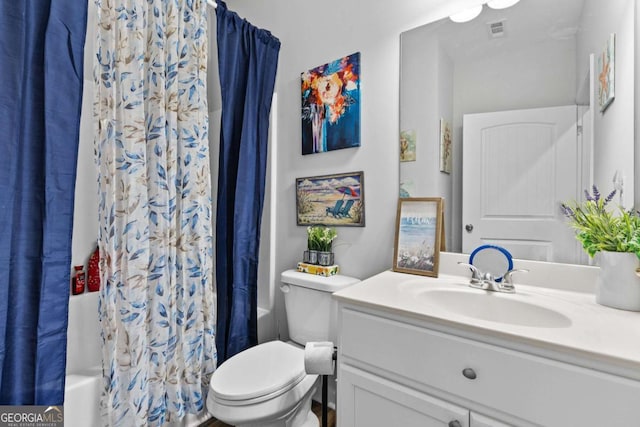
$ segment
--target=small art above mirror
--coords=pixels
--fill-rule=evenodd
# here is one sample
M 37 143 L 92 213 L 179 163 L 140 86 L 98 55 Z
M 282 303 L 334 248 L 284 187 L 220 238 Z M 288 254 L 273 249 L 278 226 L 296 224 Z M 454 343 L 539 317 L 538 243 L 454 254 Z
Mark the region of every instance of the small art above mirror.
M 456 252 L 470 253 L 475 247 L 485 244 L 503 246 L 516 258 L 569 263 L 589 263 L 562 214 L 561 203 L 568 200 L 581 200 L 585 189 L 595 184 L 605 192 L 622 187 L 618 202 L 628 209 L 634 205 L 634 134 L 635 100 L 639 85 L 634 81 L 636 6 L 633 0 L 522 0 L 506 9 L 492 9 L 485 4 L 477 18 L 465 23 L 455 23 L 448 18 L 401 33 L 400 95 L 400 197 L 443 197 L 446 246 Z

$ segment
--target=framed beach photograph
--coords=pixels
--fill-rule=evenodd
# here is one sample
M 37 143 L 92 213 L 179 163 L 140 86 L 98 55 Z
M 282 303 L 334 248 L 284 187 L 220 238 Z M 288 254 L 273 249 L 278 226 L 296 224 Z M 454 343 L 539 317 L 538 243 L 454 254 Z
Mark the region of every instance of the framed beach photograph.
M 443 198 L 400 198 L 398 202 L 396 225 L 393 267 L 393 271 L 437 277 L 438 273 L 439 257 L 441 245 L 443 220 Z
M 308 70 L 301 74 L 301 88 L 302 150 L 303 155 L 312 154 L 360 146 L 360 53 L 358 52 Z
M 356 226 L 365 226 L 364 183 L 364 175 L 362 171 L 354 172 L 328 175 L 297 178 L 296 185 L 297 225 Z

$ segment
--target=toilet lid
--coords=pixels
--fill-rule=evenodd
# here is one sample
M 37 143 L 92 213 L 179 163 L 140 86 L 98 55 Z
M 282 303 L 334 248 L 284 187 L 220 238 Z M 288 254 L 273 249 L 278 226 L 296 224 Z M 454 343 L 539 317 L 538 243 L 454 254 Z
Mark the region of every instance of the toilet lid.
M 304 350 L 280 341 L 271 341 L 251 348 L 235 355 L 223 363 L 213 374 L 211 380 L 211 390 L 216 397 L 232 401 L 253 399 L 279 391 L 286 391 L 301 381 L 306 375 L 304 367 Z

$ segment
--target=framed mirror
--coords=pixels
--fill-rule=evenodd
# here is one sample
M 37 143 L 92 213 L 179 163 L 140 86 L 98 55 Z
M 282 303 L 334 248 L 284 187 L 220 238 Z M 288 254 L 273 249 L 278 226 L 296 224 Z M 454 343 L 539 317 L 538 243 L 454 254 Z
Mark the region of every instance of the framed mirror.
M 615 200 L 630 209 L 634 203 L 634 128 L 636 87 L 635 76 L 635 42 L 636 6 L 633 0 L 606 2 L 599 0 L 521 0 L 510 8 L 496 10 L 484 5 L 481 14 L 467 23 L 454 23 L 448 18 L 401 33 L 400 90 L 400 191 L 400 197 L 443 197 L 447 248 L 467 254 L 482 243 L 505 247 L 515 258 L 571 263 L 589 263 L 562 214 L 559 203 L 583 198 L 583 191 L 595 184 L 607 195 L 615 186 L 622 188 Z M 598 96 L 604 83 L 616 83 L 613 99 L 601 110 Z M 607 60 L 615 70 L 609 77 L 603 70 Z M 608 51 L 613 36 L 615 52 Z

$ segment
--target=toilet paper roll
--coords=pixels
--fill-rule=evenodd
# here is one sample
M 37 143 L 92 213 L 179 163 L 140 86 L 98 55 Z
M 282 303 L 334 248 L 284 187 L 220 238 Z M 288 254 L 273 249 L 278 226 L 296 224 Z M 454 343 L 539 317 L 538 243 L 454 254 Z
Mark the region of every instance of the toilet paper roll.
M 334 365 L 333 356 L 334 346 L 332 342 L 308 342 L 305 347 L 304 361 L 306 373 L 310 374 L 327 375 L 333 374 L 334 370 Z

